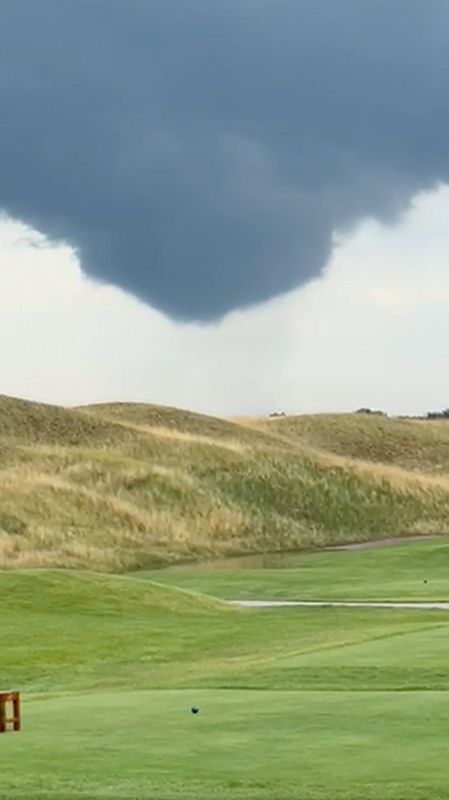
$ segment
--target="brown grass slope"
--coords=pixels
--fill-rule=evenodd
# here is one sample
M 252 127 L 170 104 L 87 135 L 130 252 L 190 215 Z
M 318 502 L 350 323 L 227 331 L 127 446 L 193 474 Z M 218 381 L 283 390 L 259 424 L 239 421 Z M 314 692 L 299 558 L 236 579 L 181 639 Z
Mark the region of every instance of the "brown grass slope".
M 379 463 L 392 464 L 409 470 L 445 474 L 449 474 L 449 423 L 445 421 L 419 421 L 360 414 L 323 414 L 269 419 L 258 424 L 262 430 L 266 430 L 313 448 L 345 457 Z
M 235 423 L 185 411 L 148 405 L 110 404 L 69 410 L 0 396 L 0 567 L 83 567 L 109 571 L 125 571 L 193 558 L 314 546 L 400 534 L 449 532 L 449 488 L 446 427 L 344 416 L 286 418 Z

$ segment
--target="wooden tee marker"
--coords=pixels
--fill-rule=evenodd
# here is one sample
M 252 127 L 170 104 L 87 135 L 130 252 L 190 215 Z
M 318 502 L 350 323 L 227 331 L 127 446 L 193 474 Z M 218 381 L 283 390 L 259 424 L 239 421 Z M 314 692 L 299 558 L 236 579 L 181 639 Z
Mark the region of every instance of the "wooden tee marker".
M 20 696 L 19 692 L 13 691 L 0 691 L 0 734 L 8 732 L 8 726 L 11 725 L 13 731 L 21 731 Z

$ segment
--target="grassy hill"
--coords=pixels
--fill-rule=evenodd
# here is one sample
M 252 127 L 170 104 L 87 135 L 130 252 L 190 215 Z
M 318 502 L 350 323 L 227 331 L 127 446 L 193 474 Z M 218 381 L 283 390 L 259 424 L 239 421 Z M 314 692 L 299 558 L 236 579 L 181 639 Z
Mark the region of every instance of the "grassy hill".
M 324 414 L 271 419 L 260 426 L 265 429 L 318 450 L 354 459 L 401 467 L 408 470 L 449 475 L 449 425 L 447 421 L 409 420 L 370 415 L 336 415 Z
M 423 423 L 348 415 L 229 421 L 178 410 L 138 404 L 107 404 L 69 410 L 0 396 L 0 567 L 61 567 L 123 572 L 202 557 L 303 548 L 394 535 L 449 532 L 449 424 Z

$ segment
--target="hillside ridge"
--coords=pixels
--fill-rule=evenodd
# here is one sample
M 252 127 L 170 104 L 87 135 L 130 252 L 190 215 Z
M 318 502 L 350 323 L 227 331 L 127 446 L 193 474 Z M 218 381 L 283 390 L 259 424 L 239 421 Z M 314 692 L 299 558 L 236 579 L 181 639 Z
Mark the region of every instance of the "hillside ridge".
M 449 532 L 449 426 L 444 422 L 419 422 L 352 414 L 335 414 L 230 420 L 152 404 L 112 403 L 66 408 L 0 396 L 0 567 L 17 568 L 44 567 L 86 568 L 109 572 L 123 572 L 194 559 L 316 547 L 390 536 Z

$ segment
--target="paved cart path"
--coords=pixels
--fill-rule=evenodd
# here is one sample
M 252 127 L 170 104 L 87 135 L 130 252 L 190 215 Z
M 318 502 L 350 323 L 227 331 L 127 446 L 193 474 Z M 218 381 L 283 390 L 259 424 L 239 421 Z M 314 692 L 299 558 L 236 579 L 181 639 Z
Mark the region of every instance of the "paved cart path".
M 364 608 L 405 609 L 434 610 L 449 611 L 449 602 L 399 602 L 377 601 L 336 601 L 316 600 L 312 601 L 290 600 L 235 600 L 229 602 L 233 605 L 249 608 L 267 608 L 290 607 L 321 607 Z

